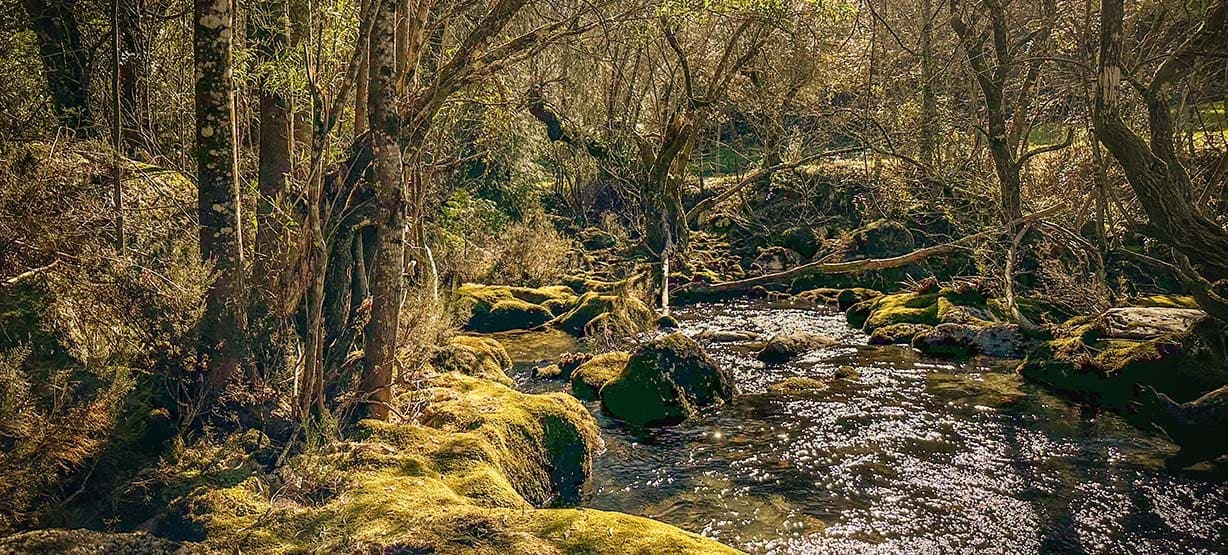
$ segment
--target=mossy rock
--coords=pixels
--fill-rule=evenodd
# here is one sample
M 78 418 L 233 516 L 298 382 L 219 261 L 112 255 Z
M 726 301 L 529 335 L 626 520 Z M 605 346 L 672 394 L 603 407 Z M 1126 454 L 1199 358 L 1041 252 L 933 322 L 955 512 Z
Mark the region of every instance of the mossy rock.
M 781 363 L 786 362 L 809 352 L 832 346 L 838 343 L 833 339 L 823 335 L 801 332 L 782 334 L 772 337 L 763 348 L 756 354 L 759 360 L 769 364 Z
M 899 323 L 885 326 L 875 329 L 870 335 L 868 342 L 873 345 L 910 344 L 915 336 L 927 332 L 934 327 L 926 324 Z
M 1213 321 L 1200 322 L 1187 332 L 1144 341 L 1105 337 L 1103 328 L 1095 318 L 1077 318 L 1059 328 L 1055 339 L 1043 343 L 1029 353 L 1018 369 L 1025 377 L 1075 399 L 1130 414 L 1140 386 L 1146 386 L 1180 403 L 1191 401 L 1208 392 L 1228 384 L 1228 356 L 1225 352 L 1224 326 Z
M 450 338 L 448 342 L 435 356 L 432 361 L 436 368 L 443 372 L 456 372 L 489 380 L 510 386 L 515 383 L 506 373 L 512 366 L 512 361 L 503 346 L 496 340 L 489 338 L 462 335 Z
M 597 355 L 582 364 L 571 372 L 570 381 L 572 394 L 578 398 L 586 400 L 598 400 L 599 392 L 604 385 L 622 373 L 630 359 L 630 354 L 625 352 L 612 352 Z
M 640 300 L 635 298 L 589 292 L 579 297 L 574 308 L 553 320 L 550 324 L 577 336 L 585 336 L 590 334 L 598 324 L 623 327 L 628 331 L 645 328 L 647 323 L 653 322 L 656 318 L 655 312 Z
M 613 512 L 543 507 L 579 493 L 577 478 L 587 477 L 587 465 L 601 445 L 595 422 L 579 402 L 564 394 L 528 395 L 485 380 L 452 373 L 439 376 L 420 394 L 431 402 L 422 424 L 359 423 L 359 440 L 331 445 L 292 457 L 277 473 L 252 477 L 232 487 L 196 490 L 188 500 L 189 517 L 206 529 L 204 546 L 211 552 L 295 553 L 306 552 L 402 552 L 479 554 L 648 553 L 737 553 L 719 543 L 659 522 Z M 309 476 L 335 476 L 340 479 L 322 481 L 335 491 L 312 500 L 304 496 L 303 486 L 287 469 L 310 469 Z M 289 485 L 276 491 L 268 485 L 280 483 Z
M 721 367 L 693 340 L 684 335 L 676 333 L 649 341 L 635 350 L 622 373 L 607 383 L 600 391 L 603 406 L 606 411 L 632 425 L 645 427 L 664 426 L 680 423 L 704 407 L 731 401 L 733 393 L 733 380 L 731 372 Z
M 808 290 L 795 294 L 795 298 L 808 302 L 816 304 L 831 305 L 836 305 L 842 289 L 821 287 Z
M 992 317 L 986 307 L 986 299 L 978 292 L 971 290 L 946 288 L 933 292 L 907 292 L 880 296 L 872 300 L 859 302 L 851 306 L 846 316 L 851 325 L 861 322 L 863 330 L 871 333 L 878 328 L 895 324 L 919 324 L 933 326 L 944 323 L 990 325 Z
M 521 329 L 532 329 L 548 322 L 554 317 L 548 308 L 523 299 L 528 298 L 556 299 L 556 302 L 567 302 L 559 299 L 564 298 L 545 289 L 537 290 L 475 284 L 465 284 L 457 289 L 457 304 L 462 313 L 468 313 L 468 320 L 464 327 L 468 330 L 483 333 L 489 333 Z
M 903 323 L 933 325 L 940 323 L 938 319 L 938 294 L 898 293 L 900 294 L 886 295 L 875 300 L 868 306 L 868 314 L 862 327 L 866 332 L 871 332 L 878 328 L 889 325 Z
M 876 220 L 850 233 L 849 237 L 856 255 L 866 258 L 887 258 L 905 254 L 913 250 L 915 246 L 915 241 L 911 233 L 904 224 L 890 220 Z

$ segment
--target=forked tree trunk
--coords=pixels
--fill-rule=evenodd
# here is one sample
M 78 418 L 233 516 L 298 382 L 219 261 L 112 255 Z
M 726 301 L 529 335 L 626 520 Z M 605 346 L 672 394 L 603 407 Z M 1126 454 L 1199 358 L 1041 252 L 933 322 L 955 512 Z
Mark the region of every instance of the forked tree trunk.
M 244 356 L 243 344 L 246 325 L 243 248 L 241 236 L 240 197 L 236 172 L 237 154 L 235 140 L 232 59 L 233 14 L 230 0 L 194 0 L 194 30 L 196 142 L 201 253 L 204 259 L 214 263 L 216 275 L 207 293 L 205 314 L 201 329 L 202 352 L 206 356 L 208 372 L 206 400 L 220 393 L 231 381 Z
M 396 41 L 397 12 L 395 0 L 372 0 L 375 12 L 370 45 L 369 76 L 369 130 L 372 140 L 374 187 L 378 207 L 375 223 L 376 233 L 373 264 L 369 282 L 372 298 L 370 318 L 366 326 L 364 352 L 366 366 L 361 387 L 365 402 L 359 412 L 361 416 L 383 420 L 388 418 L 394 372 L 396 343 L 399 329 L 400 302 L 403 290 L 402 274 L 404 263 L 404 204 L 402 183 L 402 152 L 396 140 L 399 126 L 395 103 Z

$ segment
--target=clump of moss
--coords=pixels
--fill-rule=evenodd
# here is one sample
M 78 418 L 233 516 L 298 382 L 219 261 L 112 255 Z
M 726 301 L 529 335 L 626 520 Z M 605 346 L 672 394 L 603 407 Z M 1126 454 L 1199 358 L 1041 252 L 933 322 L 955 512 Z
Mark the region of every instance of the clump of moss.
M 591 358 L 572 371 L 570 378 L 571 392 L 578 398 L 588 400 L 594 400 L 598 398 L 599 392 L 604 385 L 622 373 L 630 359 L 630 354 L 625 352 L 612 352 L 598 355 Z
M 648 323 L 653 322 L 656 318 L 655 312 L 640 300 L 633 297 L 588 292 L 578 298 L 574 308 L 553 320 L 551 324 L 574 335 L 585 336 L 595 333 L 600 326 L 605 325 L 626 332 L 645 329 Z
M 562 311 L 578 298 L 571 289 L 565 286 L 552 286 L 537 288 L 498 286 L 467 283 L 456 289 L 458 309 L 469 316 L 464 328 L 473 331 L 485 333 L 522 329 L 532 329 L 548 322 L 555 316 L 553 310 Z
M 488 338 L 462 335 L 450 338 L 448 342 L 435 356 L 433 362 L 438 369 L 444 372 L 457 372 L 493 381 L 510 386 L 515 383 L 506 373 L 512 366 L 512 361 L 504 348 L 498 341 Z
M 299 461 L 286 466 L 319 467 L 318 473 L 346 476 L 331 494 L 307 503 L 302 496 L 277 494 L 285 477 L 278 473 L 253 476 L 231 487 L 200 490 L 190 497 L 190 517 L 206 530 L 205 546 L 213 551 L 279 553 L 312 551 L 335 552 L 392 552 L 548 554 L 625 552 L 682 553 L 737 553 L 718 543 L 652 520 L 603 511 L 566 509 L 538 509 L 578 493 L 593 453 L 600 447 L 595 421 L 576 400 L 561 394 L 533 395 L 521 393 L 496 383 L 456 373 L 438 375 L 420 395 L 431 400 L 430 409 L 420 423 L 400 424 L 366 421 L 359 423 L 361 441 L 345 442 L 294 457 Z
M 733 394 L 733 382 L 731 372 L 717 365 L 694 340 L 676 333 L 646 342 L 633 353 L 623 371 L 599 390 L 603 407 L 615 416 L 635 426 L 665 426 L 681 422 L 704 407 L 729 401 Z

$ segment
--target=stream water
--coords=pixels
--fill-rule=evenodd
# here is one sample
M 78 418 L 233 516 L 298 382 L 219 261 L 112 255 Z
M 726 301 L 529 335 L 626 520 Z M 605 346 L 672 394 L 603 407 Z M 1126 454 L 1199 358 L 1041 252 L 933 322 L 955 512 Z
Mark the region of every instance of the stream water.
M 601 414 L 597 402 L 589 405 L 601 424 L 607 449 L 595 462 L 593 488 L 584 505 L 652 517 L 753 553 L 1215 553 L 1228 551 L 1228 483 L 1207 472 L 1170 473 L 1163 468 L 1163 457 L 1176 449 L 1159 436 L 1135 429 L 1111 414 L 1090 414 L 1023 381 L 1008 368 L 927 360 L 906 347 L 872 347 L 835 312 L 749 300 L 677 308 L 682 332 L 693 336 L 706 331 L 750 331 L 765 337 L 790 329 L 821 333 L 839 339 L 841 346 L 813 353 L 791 364 L 767 367 L 755 359 L 751 342 L 700 341 L 712 356 L 735 371 L 738 394 L 733 403 L 706 412 L 674 428 L 636 432 Z M 830 387 L 802 394 L 771 393 L 766 386 L 791 376 L 811 376 L 827 382 Z M 524 362 L 532 351 L 544 359 L 572 347 L 563 339 L 547 339 L 512 356 Z M 537 391 L 560 389 L 559 382 L 538 381 L 519 373 L 522 387 Z

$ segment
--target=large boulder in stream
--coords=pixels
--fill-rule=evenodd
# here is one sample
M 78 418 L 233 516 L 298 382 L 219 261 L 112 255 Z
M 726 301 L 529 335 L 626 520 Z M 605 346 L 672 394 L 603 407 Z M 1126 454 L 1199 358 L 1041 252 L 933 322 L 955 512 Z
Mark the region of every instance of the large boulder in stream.
M 731 371 L 720 367 L 692 338 L 676 333 L 648 341 L 633 352 L 622 372 L 603 386 L 600 391 L 603 407 L 611 414 L 633 425 L 648 427 L 673 425 L 681 422 L 705 407 L 731 401 L 733 394 L 733 379 Z
M 763 348 L 756 354 L 759 360 L 769 364 L 781 363 L 786 362 L 807 353 L 836 345 L 838 341 L 826 336 L 804 332 L 797 332 L 793 333 L 783 334 L 772 337 Z

